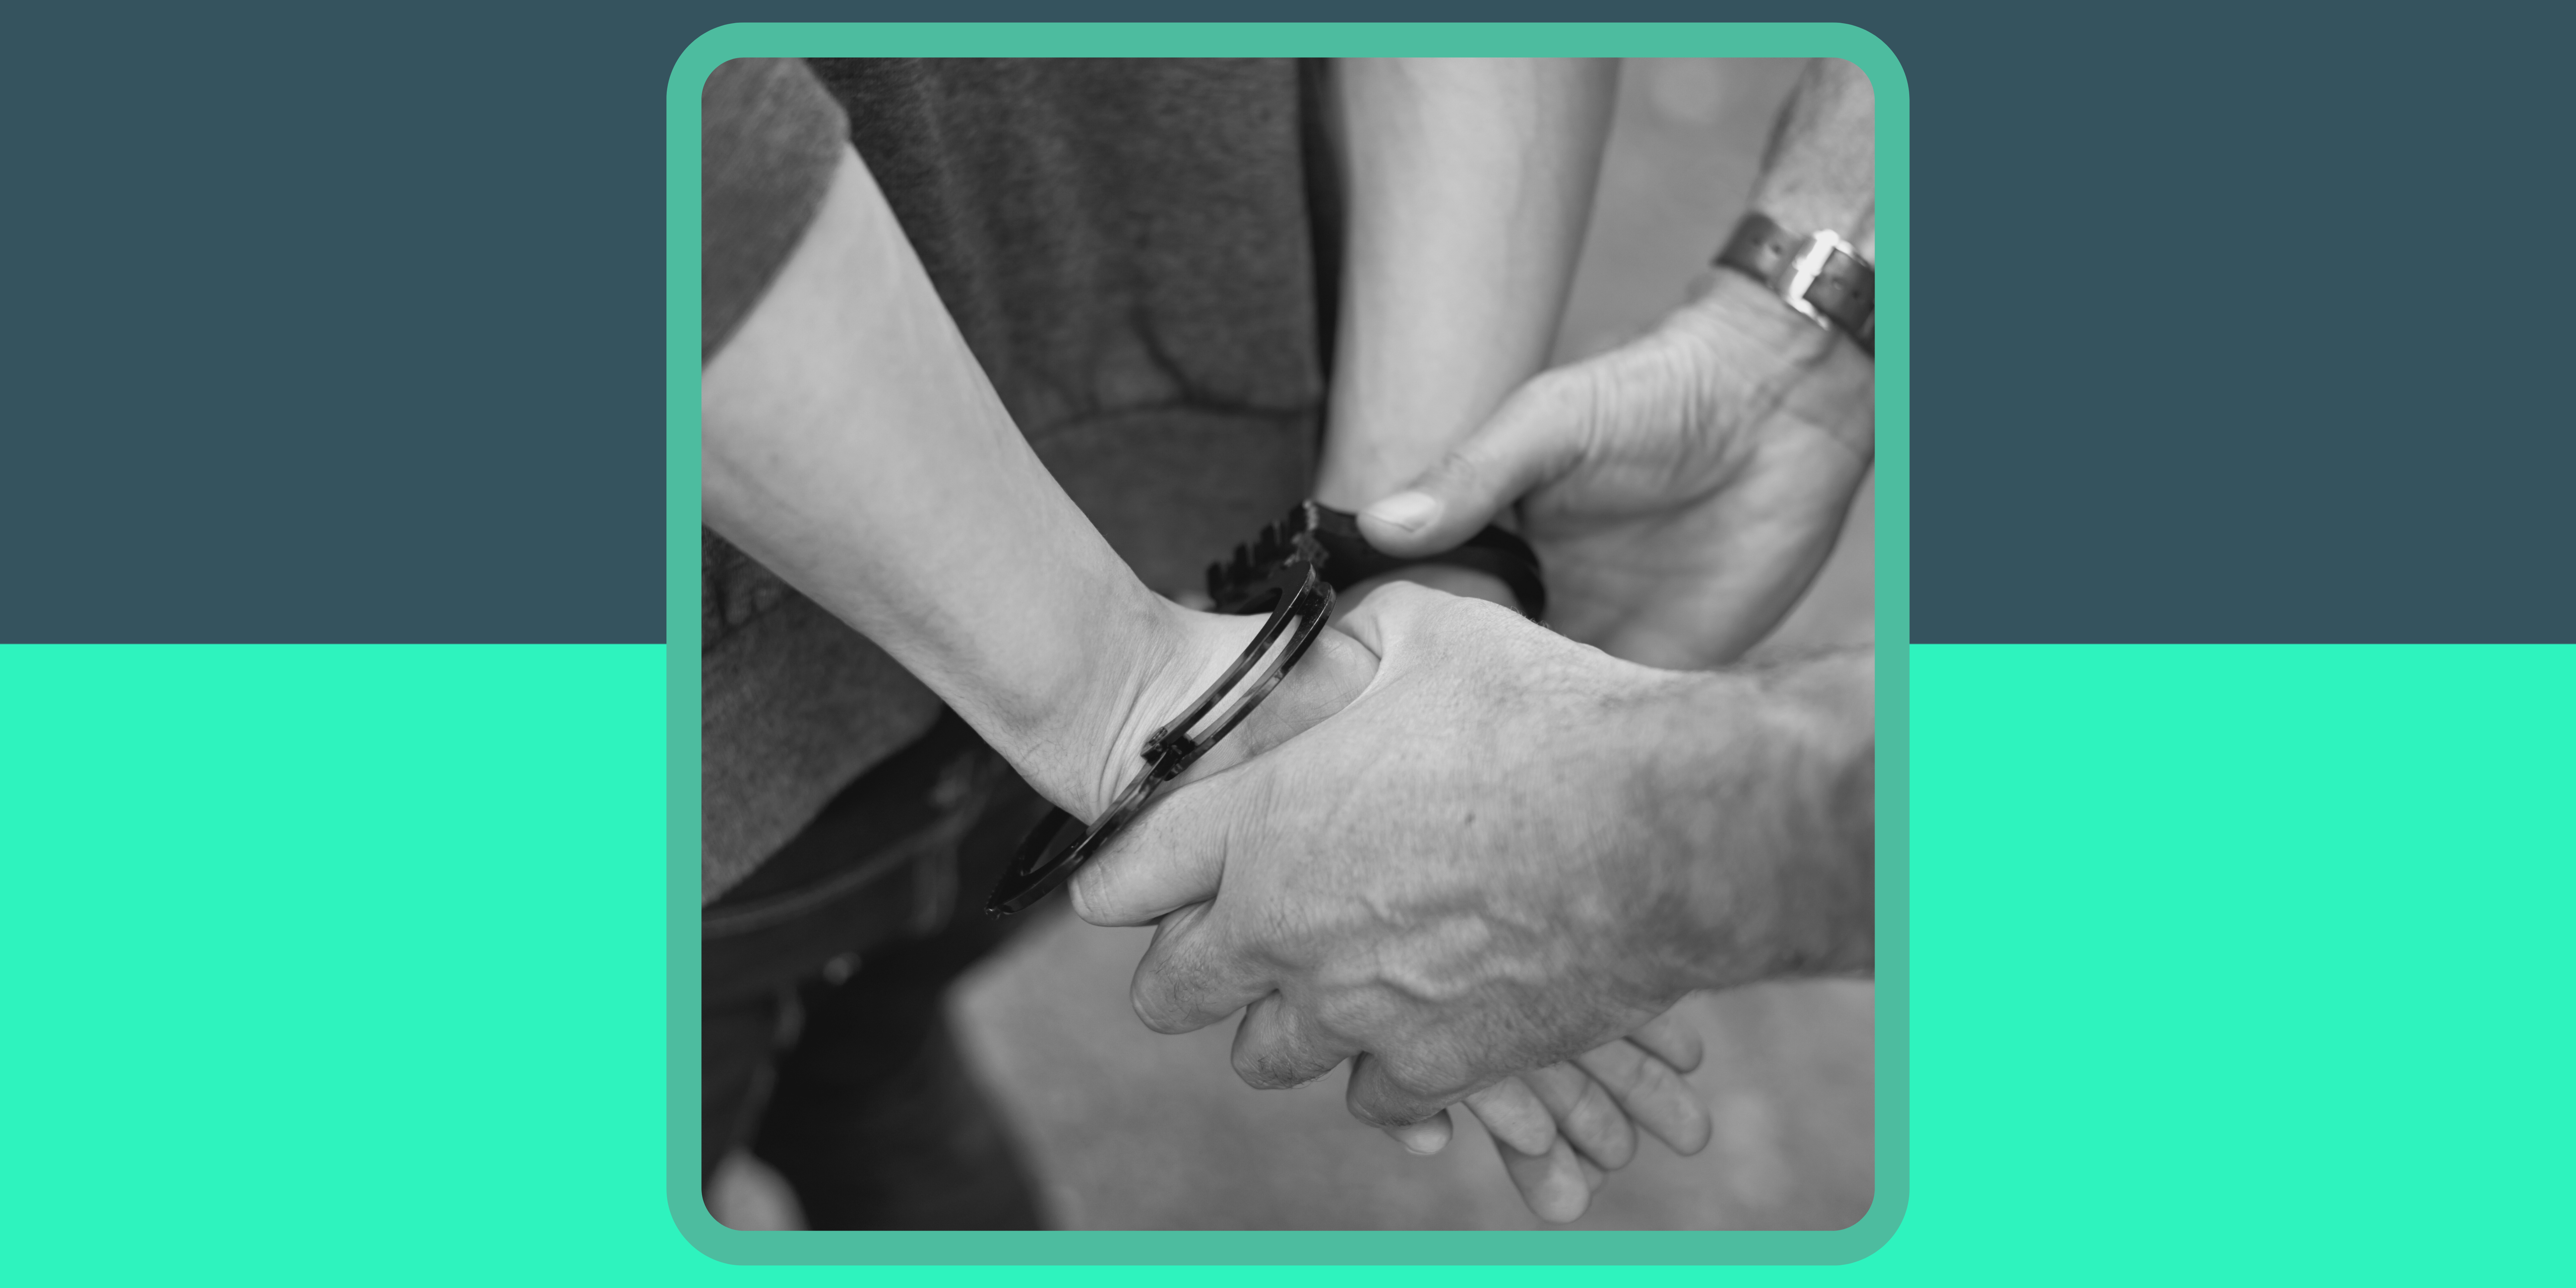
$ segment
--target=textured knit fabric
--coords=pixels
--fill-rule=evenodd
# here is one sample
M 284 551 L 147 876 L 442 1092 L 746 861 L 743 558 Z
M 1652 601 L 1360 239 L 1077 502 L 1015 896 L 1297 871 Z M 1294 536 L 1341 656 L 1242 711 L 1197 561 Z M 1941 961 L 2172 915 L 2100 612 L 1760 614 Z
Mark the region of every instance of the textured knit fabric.
M 847 127 L 840 111 L 798 59 L 737 59 L 718 66 L 702 88 L 702 358 L 712 356 L 752 307 L 794 248 L 823 197 L 841 153 Z
M 1306 493 L 1324 397 L 1297 66 L 1285 60 L 818 60 L 812 69 L 847 117 L 849 135 L 1002 401 L 1058 481 L 1147 585 L 1166 592 L 1196 585 L 1201 567 Z M 702 540 L 704 898 L 715 899 L 791 838 L 844 784 L 930 728 L 939 704 L 882 652 L 711 533 Z

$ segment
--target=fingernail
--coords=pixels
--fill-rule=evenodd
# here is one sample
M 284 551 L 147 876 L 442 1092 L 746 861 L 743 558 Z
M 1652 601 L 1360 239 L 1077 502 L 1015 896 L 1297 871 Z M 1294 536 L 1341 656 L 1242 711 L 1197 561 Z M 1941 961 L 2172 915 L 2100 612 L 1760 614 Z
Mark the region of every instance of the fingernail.
M 1421 530 L 1439 516 L 1441 505 L 1440 500 L 1427 493 L 1415 490 L 1402 492 L 1383 499 L 1367 508 L 1365 514 L 1409 532 Z

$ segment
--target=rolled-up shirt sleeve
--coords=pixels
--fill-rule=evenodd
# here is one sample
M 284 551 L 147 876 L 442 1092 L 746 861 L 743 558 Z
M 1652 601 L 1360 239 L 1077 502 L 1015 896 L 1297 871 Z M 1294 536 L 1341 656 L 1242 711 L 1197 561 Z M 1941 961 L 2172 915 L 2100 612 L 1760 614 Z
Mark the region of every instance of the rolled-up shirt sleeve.
M 818 208 L 849 138 L 844 111 L 800 59 L 735 59 L 714 69 L 702 91 L 702 362 L 713 358 L 775 278 Z

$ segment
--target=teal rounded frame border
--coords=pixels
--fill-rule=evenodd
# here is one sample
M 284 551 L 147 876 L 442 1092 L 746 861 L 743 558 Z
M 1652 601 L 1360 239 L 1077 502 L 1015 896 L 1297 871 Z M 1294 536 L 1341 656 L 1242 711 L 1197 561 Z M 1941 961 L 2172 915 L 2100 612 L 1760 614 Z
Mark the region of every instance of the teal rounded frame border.
M 1907 699 L 1905 649 L 1883 650 L 1878 659 L 1878 789 L 1875 1201 L 1859 1222 L 1838 1231 L 1331 1231 L 739 1232 L 716 1223 L 702 1204 L 698 1159 L 699 588 L 699 86 L 718 64 L 744 56 L 1652 56 L 1844 58 L 1864 71 L 1876 89 L 1878 309 L 1875 594 L 1879 637 L 1908 639 L 1910 105 L 1902 66 L 1874 34 L 1847 24 L 743 24 L 721 26 L 695 39 L 675 61 L 668 87 L 667 328 L 667 615 L 669 670 L 669 1205 L 678 1232 L 708 1257 L 735 1264 L 1180 1265 L 1229 1264 L 1844 1264 L 1868 1256 L 1892 1238 L 1905 1213 L 1907 1189 Z

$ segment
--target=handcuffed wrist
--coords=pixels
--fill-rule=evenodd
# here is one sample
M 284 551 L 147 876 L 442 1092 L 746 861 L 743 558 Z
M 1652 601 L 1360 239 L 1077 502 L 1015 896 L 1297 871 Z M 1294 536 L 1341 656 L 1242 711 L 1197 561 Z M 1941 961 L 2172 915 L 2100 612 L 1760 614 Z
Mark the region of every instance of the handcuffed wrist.
M 1104 807 L 1080 813 L 1061 808 L 1045 817 L 1022 842 L 987 902 L 987 911 L 1000 916 L 1024 910 L 1059 888 L 1150 805 L 1158 793 L 1185 775 L 1257 711 L 1322 634 L 1335 594 L 1317 569 L 1310 542 L 1274 577 L 1275 604 L 1259 618 L 1207 619 L 1183 630 L 1184 636 L 1210 636 L 1219 647 L 1215 653 L 1183 645 L 1178 656 L 1130 679 L 1132 698 L 1105 748 L 1099 783 L 1120 783 Z M 1234 623 L 1250 623 L 1252 634 L 1227 658 Z M 1135 747 L 1135 761 L 1120 782 L 1120 750 Z M 1220 657 L 1227 659 L 1212 677 L 1207 668 Z M 1138 732 L 1141 721 L 1152 721 L 1150 732 Z M 1199 614 L 1171 619 L 1186 623 Z
M 1099 713 L 1079 735 L 1090 764 L 1091 798 L 1075 814 L 1096 819 L 1132 775 L 1146 739 L 1222 672 L 1262 624 L 1260 620 L 1197 612 L 1157 599 L 1153 619 L 1125 655 L 1102 660 L 1120 673 L 1112 709 Z
M 1042 683 L 1027 685 L 1016 708 L 999 711 L 1000 727 L 986 735 L 1042 795 L 1079 815 L 1095 816 L 1116 790 L 1107 765 L 1117 746 L 1155 692 L 1166 686 L 1165 675 L 1194 655 L 1185 611 L 1139 587 L 1136 594 L 1112 594 L 1087 615 Z

